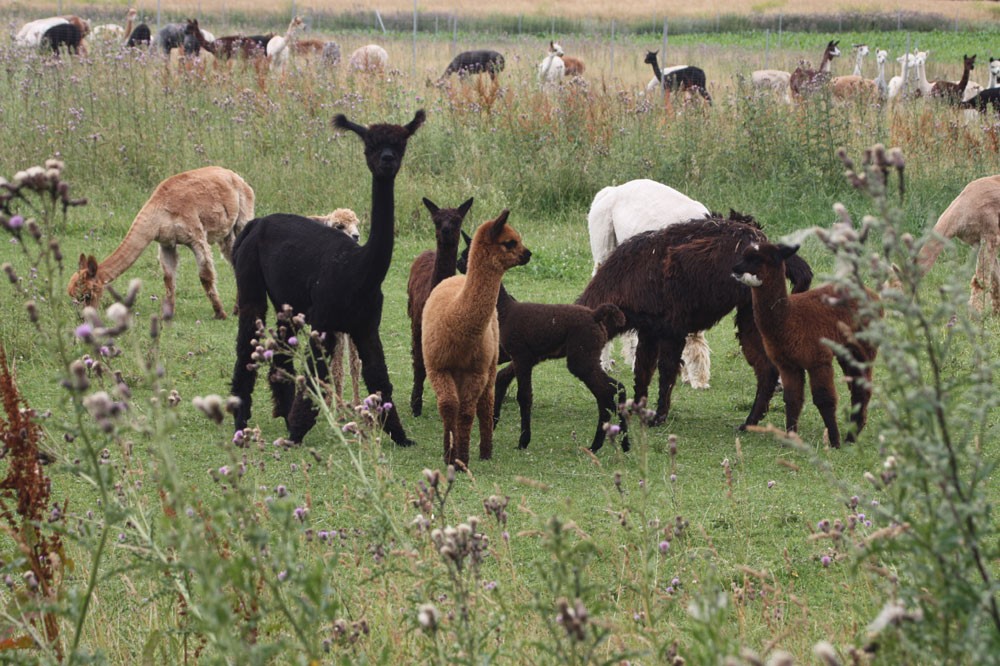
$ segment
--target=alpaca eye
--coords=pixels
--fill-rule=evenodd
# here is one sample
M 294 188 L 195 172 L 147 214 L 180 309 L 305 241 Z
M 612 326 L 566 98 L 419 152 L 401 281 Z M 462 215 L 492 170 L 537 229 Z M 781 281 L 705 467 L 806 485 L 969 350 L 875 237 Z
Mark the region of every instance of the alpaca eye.
M 512 240 L 503 243 L 504 247 L 509 250 L 513 250 L 517 246 L 517 242 Z

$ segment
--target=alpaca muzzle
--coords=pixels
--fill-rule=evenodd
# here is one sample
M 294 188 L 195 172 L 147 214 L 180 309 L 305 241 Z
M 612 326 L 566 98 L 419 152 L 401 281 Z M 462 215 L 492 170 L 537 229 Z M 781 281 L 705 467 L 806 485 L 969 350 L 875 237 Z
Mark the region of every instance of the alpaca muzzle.
M 762 285 L 762 281 L 757 276 L 747 272 L 741 273 L 734 273 L 731 274 L 734 279 L 750 287 L 758 287 Z
M 531 250 L 525 249 L 521 256 L 520 255 L 519 261 L 517 265 L 521 266 L 526 265 L 529 261 L 532 255 Z

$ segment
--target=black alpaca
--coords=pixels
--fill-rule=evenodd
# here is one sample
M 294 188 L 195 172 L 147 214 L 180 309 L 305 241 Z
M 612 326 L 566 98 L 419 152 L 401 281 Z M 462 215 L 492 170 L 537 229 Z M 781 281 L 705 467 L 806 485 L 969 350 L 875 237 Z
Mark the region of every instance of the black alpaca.
M 711 98 L 707 91 L 705 74 L 703 70 L 697 67 L 691 66 L 676 69 L 666 74 L 661 73 L 657 58 L 658 51 L 647 51 L 644 63 L 652 65 L 654 75 L 663 88 L 672 92 L 694 89 L 703 96 L 706 101 L 711 105 Z
M 157 34 L 154 41 L 154 45 L 161 49 L 164 55 L 168 55 L 173 48 L 179 48 L 184 46 L 184 42 L 186 23 L 178 23 L 176 24 L 169 24 L 160 29 Z
M 78 55 L 82 36 L 80 29 L 75 25 L 71 23 L 65 23 L 52 26 L 46 30 L 41 40 L 41 44 L 43 48 L 51 48 L 57 57 L 60 53 L 60 48 L 65 46 L 68 52 Z
M 604 425 L 610 422 L 619 404 L 625 401 L 625 387 L 603 371 L 600 361 L 601 352 L 609 337 L 609 331 L 624 326 L 626 320 L 617 306 L 606 304 L 593 309 L 577 305 L 518 302 L 509 294 L 501 282 L 497 303 L 501 353 L 512 362 L 497 373 L 494 406 L 494 428 L 500 420 L 503 400 L 512 381 L 516 376 L 518 384 L 517 400 L 520 408 L 521 429 L 519 448 L 526 449 L 531 440 L 532 369 L 545 360 L 566 358 L 569 371 L 586 385 L 598 403 L 598 424 L 590 449 L 595 452 L 603 446 L 606 436 Z M 458 262 L 458 269 L 465 274 L 468 260 L 470 238 L 463 232 L 467 244 Z M 621 418 L 622 450 L 629 450 L 625 419 Z
M 214 55 L 216 50 L 214 44 L 206 41 L 201 31 L 197 20 L 186 19 L 183 41 L 183 48 L 185 56 L 197 56 L 202 48 Z
M 400 167 L 408 140 L 426 119 L 422 108 L 408 125 L 376 124 L 366 127 L 353 123 L 340 113 L 334 120 L 337 127 L 355 132 L 363 141 L 367 165 L 372 174 L 371 232 L 367 243 L 362 246 L 340 231 L 296 215 L 276 214 L 250 221 L 232 248 L 239 303 L 239 326 L 231 393 L 242 400 L 235 416 L 235 428 L 242 431 L 249 421 L 256 370 L 251 360 L 257 320 L 266 318 L 268 298 L 278 311 L 286 304 L 296 313 L 302 313 L 312 329 L 326 335 L 322 345 L 329 354 L 339 331 L 350 335 L 358 349 L 364 381 L 370 393 L 381 392 L 384 403 L 392 403 L 392 391 L 379 332 L 383 302 L 381 286 L 391 262 L 394 239 L 394 181 Z M 285 417 L 291 441 L 300 442 L 315 423 L 317 407 L 287 379 L 296 374 L 290 357 L 278 355 L 268 379 L 274 400 L 274 415 Z M 397 445 L 410 445 L 395 405 L 381 412 L 383 426 Z M 322 381 L 327 379 L 328 368 L 319 361 L 315 369 Z M 320 344 L 312 339 L 316 353 Z
M 985 89 L 969 100 L 961 103 L 961 108 L 977 109 L 980 113 L 985 113 L 988 107 L 992 108 L 994 113 L 1000 112 L 1000 87 Z
M 730 278 L 732 266 L 740 259 L 742 250 L 750 244 L 766 242 L 767 238 L 753 218 L 730 211 L 729 219 L 714 216 L 673 225 L 661 230 L 642 233 L 627 240 L 606 258 L 576 303 L 590 307 L 613 302 L 625 315 L 626 325 L 609 330 L 610 338 L 632 328 L 639 332 L 635 366 L 635 400 L 645 397 L 655 368 L 658 363 L 660 379 L 655 423 L 665 422 L 687 334 L 709 329 L 735 307 L 737 334 L 744 356 L 755 372 L 757 383 L 755 402 L 742 426 L 757 424 L 766 412 L 778 379 L 778 371 L 767 358 L 760 334 L 754 323 L 751 289 Z M 794 255 L 785 264 L 795 294 L 808 289 L 813 276 L 807 262 Z
M 147 24 L 141 23 L 133 29 L 127 40 L 126 45 L 129 47 L 137 47 L 149 45 L 151 41 L 151 32 Z
M 425 197 L 423 202 L 430 212 L 435 228 L 437 250 L 428 250 L 420 254 L 412 264 L 407 286 L 408 302 L 408 315 L 411 321 L 411 351 L 414 377 L 410 403 L 412 412 L 415 416 L 421 416 L 423 391 L 426 374 L 422 353 L 422 315 L 425 303 L 434 287 L 443 280 L 455 274 L 458 257 L 458 249 L 462 222 L 474 202 L 472 197 L 456 208 L 441 209 Z
M 444 78 L 456 72 L 460 75 L 482 73 L 488 73 L 492 79 L 505 68 L 505 61 L 503 55 L 493 50 L 474 50 L 459 53 L 449 64 L 440 78 Z

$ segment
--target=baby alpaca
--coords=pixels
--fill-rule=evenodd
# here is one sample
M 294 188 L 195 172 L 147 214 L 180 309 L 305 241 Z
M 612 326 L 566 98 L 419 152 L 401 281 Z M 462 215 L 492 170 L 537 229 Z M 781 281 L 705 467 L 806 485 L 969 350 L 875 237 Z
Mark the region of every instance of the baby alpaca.
M 528 264 L 531 253 L 522 243 L 520 235 L 506 223 L 510 211 L 504 210 L 496 220 L 485 222 L 476 231 L 471 245 L 468 275 L 457 275 L 444 280 L 430 293 L 422 317 L 422 351 L 429 379 L 437 397 L 439 412 L 443 422 L 444 459 L 446 463 L 468 468 L 471 430 L 474 417 L 478 417 L 480 436 L 480 459 L 490 459 L 492 455 L 494 392 L 499 351 L 499 331 L 496 304 L 503 273 L 511 267 Z
M 805 374 L 808 373 L 813 400 L 826 426 L 831 447 L 840 448 L 840 438 L 836 418 L 837 395 L 832 364 L 835 352 L 823 341 L 831 341 L 845 347 L 853 358 L 836 358 L 846 376 L 850 378 L 853 430 L 847 434 L 845 440 L 852 443 L 867 421 L 867 408 L 872 392 L 872 367 L 877 351 L 875 346 L 853 335 L 864 329 L 866 322 L 860 319 L 858 303 L 846 298 L 835 285 L 826 285 L 798 294 L 788 295 L 785 279 L 785 260 L 795 254 L 799 247 L 759 243 L 745 248 L 741 260 L 733 267 L 733 278 L 751 287 L 754 319 L 762 338 L 767 356 L 778 368 L 784 388 L 786 411 L 786 430 L 795 432 L 802 408 Z

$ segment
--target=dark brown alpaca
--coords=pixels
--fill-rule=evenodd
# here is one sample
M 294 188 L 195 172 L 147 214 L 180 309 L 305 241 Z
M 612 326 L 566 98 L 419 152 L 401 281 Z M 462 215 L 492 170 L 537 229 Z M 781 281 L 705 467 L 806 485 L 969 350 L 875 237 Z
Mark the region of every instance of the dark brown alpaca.
M 778 379 L 778 371 L 767 358 L 759 333 L 754 324 L 750 289 L 731 279 L 732 266 L 740 259 L 742 249 L 753 243 L 766 242 L 766 237 L 752 217 L 740 215 L 731 211 L 729 220 L 715 216 L 672 225 L 666 228 L 633 236 L 612 252 L 600 266 L 577 303 L 593 308 L 605 303 L 616 304 L 625 316 L 625 324 L 609 331 L 611 338 L 633 328 L 639 332 L 635 368 L 635 399 L 645 398 L 657 361 L 660 375 L 655 424 L 664 422 L 668 414 L 671 396 L 687 334 L 709 329 L 735 307 L 737 334 L 744 355 L 756 375 L 756 398 L 743 426 L 757 424 L 765 413 Z M 812 276 L 810 267 L 798 256 L 789 260 L 789 276 L 796 292 L 808 289 Z
M 411 351 L 414 377 L 410 403 L 414 416 L 421 416 L 424 384 L 426 376 L 422 353 L 422 330 L 421 323 L 424 306 L 433 288 L 444 279 L 455 276 L 461 227 L 465 217 L 473 204 L 472 197 L 456 208 L 441 209 L 425 197 L 423 202 L 430 212 L 435 228 L 437 250 L 424 251 L 413 261 L 407 286 L 408 304 L 407 310 L 411 323 Z
M 830 78 L 832 59 L 840 55 L 840 51 L 838 47 L 839 40 L 829 42 L 824 52 L 819 69 L 815 70 L 801 65 L 795 69 L 790 78 L 789 84 L 792 94 L 801 95 L 811 91 L 828 82 Z
M 813 401 L 822 416 L 832 448 L 840 448 L 840 440 L 836 417 L 837 394 L 832 363 L 835 355 L 827 340 L 843 346 L 850 352 L 851 358 L 836 357 L 845 375 L 850 378 L 853 429 L 845 437 L 851 443 L 866 424 L 867 408 L 871 396 L 872 366 L 878 349 L 854 335 L 864 328 L 857 302 L 844 298 L 840 289 L 831 284 L 789 296 L 785 282 L 785 266 L 799 247 L 761 243 L 745 248 L 742 259 L 733 266 L 733 278 L 751 287 L 754 319 L 769 358 L 778 367 L 782 381 L 786 410 L 786 430 L 795 432 L 803 404 L 805 376 L 808 372 Z
M 247 59 L 265 55 L 266 43 L 274 36 L 273 32 L 266 35 L 245 36 L 241 35 L 234 35 L 217 38 L 214 43 L 216 57 L 220 59 L 230 59 L 235 55 L 239 55 Z
M 974 69 L 976 54 L 970 57 L 963 54 L 964 68 L 961 80 L 957 83 L 949 81 L 936 81 L 932 83 L 931 96 L 943 98 L 954 104 L 958 104 L 962 102 L 966 87 L 968 83 L 971 70 Z
M 216 56 L 216 48 L 213 42 L 208 42 L 204 37 L 200 29 L 197 19 L 186 19 L 186 23 L 184 31 L 184 51 L 186 55 L 196 55 L 200 49 L 203 49 Z
M 565 69 L 564 72 L 565 76 L 569 77 L 574 76 L 582 76 L 585 70 L 585 65 L 583 61 L 577 58 L 568 56 L 562 56 Z

